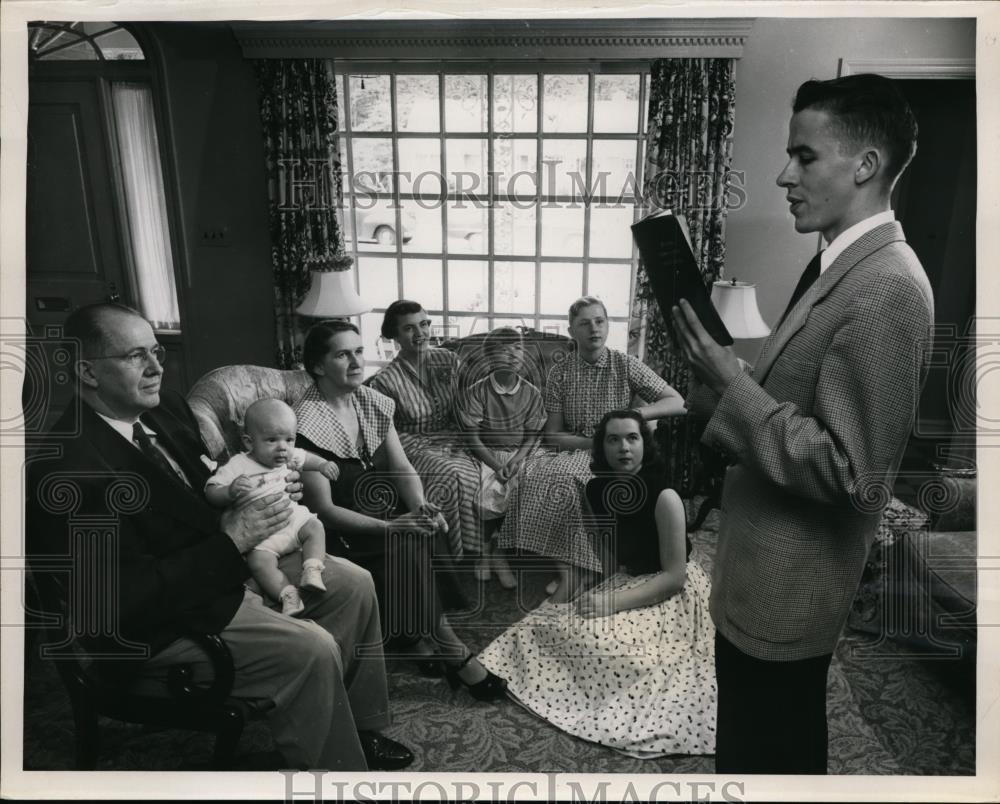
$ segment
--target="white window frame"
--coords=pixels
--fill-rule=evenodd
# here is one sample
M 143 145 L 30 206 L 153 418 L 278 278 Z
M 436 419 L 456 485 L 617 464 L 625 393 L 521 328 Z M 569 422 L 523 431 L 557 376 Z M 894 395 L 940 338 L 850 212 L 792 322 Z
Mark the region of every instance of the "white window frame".
M 446 175 L 449 169 L 446 163 L 447 139 L 484 140 L 491 145 L 499 137 L 536 143 L 536 166 L 541 169 L 544 142 L 567 140 L 586 143 L 586 188 L 593 188 L 592 157 L 594 140 L 632 142 L 635 146 L 636 184 L 641 187 L 644 130 L 647 104 L 649 65 L 644 61 L 599 65 L 577 63 L 552 66 L 545 63 L 463 63 L 458 67 L 448 62 L 380 64 L 337 61 L 337 71 L 341 81 L 345 128 L 341 133 L 346 162 L 343 167 L 345 179 L 355 173 L 353 144 L 362 139 L 392 139 L 394 160 L 398 166 L 398 144 L 400 140 L 438 138 Z M 409 251 L 398 236 L 392 250 L 361 248 L 356 236 L 347 244 L 357 266 L 366 258 L 391 258 L 396 260 L 398 288 L 403 288 L 403 261 L 407 259 L 433 259 L 442 262 L 442 308 L 428 307 L 428 313 L 441 318 L 440 334 L 453 318 L 487 318 L 487 327 L 522 323 L 536 329 L 551 329 L 551 321 L 558 320 L 562 311 L 541 309 L 543 264 L 582 265 L 582 285 L 579 296 L 589 294 L 592 264 L 615 264 L 629 267 L 630 299 L 638 256 L 634 247 L 627 257 L 590 256 L 591 206 L 616 201 L 622 188 L 607 186 L 608 194 L 587 200 L 563 194 L 543 193 L 540 185 L 534 195 L 535 223 L 535 246 L 533 255 L 498 254 L 492 235 L 486 238 L 481 253 L 445 253 L 448 236 L 448 203 L 459 200 L 459 196 L 450 191 L 441 218 L 442 252 Z M 587 75 L 588 111 L 587 131 L 556 133 L 543 131 L 542 76 L 554 74 Z M 484 132 L 447 132 L 443 124 L 444 76 L 460 73 L 487 76 L 487 126 Z M 595 79 L 608 74 L 638 75 L 639 99 L 634 131 L 623 133 L 593 132 Z M 441 122 L 438 133 L 398 131 L 396 109 L 396 77 L 403 74 L 435 75 L 438 81 Z M 493 117 L 493 75 L 532 75 L 537 81 L 536 127 L 534 132 L 496 132 Z M 349 75 L 390 75 L 391 130 L 351 132 L 349 111 L 351 97 Z M 542 208 L 546 205 L 571 203 L 584 206 L 582 253 L 573 257 L 542 254 Z M 509 313 L 494 309 L 494 267 L 497 262 L 531 264 L 534 275 L 534 309 Z M 488 301 L 486 311 L 469 311 L 451 306 L 449 295 L 449 267 L 458 262 L 487 263 Z M 412 192 L 401 192 L 397 184 L 390 192 L 379 192 L 379 200 L 391 202 L 396 217 L 395 232 L 402 232 L 401 206 L 420 197 Z M 489 210 L 494 202 L 512 200 L 491 185 L 485 194 L 477 194 L 469 203 L 484 204 Z M 351 231 L 358 233 L 355 209 L 346 197 L 343 215 L 351 218 Z M 633 221 L 641 215 L 639 199 L 629 195 L 622 203 L 633 206 Z M 628 324 L 628 311 L 608 317 L 611 324 Z M 494 168 L 494 148 L 486 147 L 488 175 Z M 385 362 L 374 356 L 370 362 L 377 366 Z M 384 313 L 384 307 L 374 307 L 372 313 Z M 526 201 L 528 196 L 518 194 L 518 200 Z M 564 333 L 567 321 L 557 328 Z M 355 271 L 358 290 L 361 283 Z

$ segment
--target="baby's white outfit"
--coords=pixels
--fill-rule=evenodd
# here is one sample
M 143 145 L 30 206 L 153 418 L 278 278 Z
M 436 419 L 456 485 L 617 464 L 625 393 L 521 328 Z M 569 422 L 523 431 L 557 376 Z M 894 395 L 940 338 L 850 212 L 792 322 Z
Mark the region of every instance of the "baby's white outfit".
M 264 496 L 284 491 L 287 473 L 292 470 L 300 471 L 305 460 L 305 449 L 295 448 L 287 464 L 274 468 L 265 467 L 245 452 L 234 456 L 207 481 L 206 486 L 228 486 L 241 475 L 246 475 L 256 484 L 254 489 L 233 506 L 238 510 L 243 508 Z M 266 551 L 280 557 L 299 549 L 303 544 L 297 533 L 306 522 L 318 516 L 299 503 L 292 502 L 292 515 L 287 525 L 257 545 L 253 549 Z

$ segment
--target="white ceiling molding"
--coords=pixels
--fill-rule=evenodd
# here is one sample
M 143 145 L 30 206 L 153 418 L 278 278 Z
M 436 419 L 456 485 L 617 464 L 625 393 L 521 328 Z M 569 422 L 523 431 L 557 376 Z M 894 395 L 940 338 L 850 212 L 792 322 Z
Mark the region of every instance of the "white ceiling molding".
M 847 59 L 841 58 L 839 72 L 841 76 L 863 73 L 874 73 L 893 79 L 974 79 L 976 74 L 974 58 L 883 59 Z
M 413 60 L 555 60 L 572 59 L 620 60 L 671 57 L 708 57 L 739 58 L 754 20 L 727 18 L 681 18 L 669 19 L 585 20 L 337 21 L 232 22 L 232 28 L 247 58 L 330 58 L 386 60 L 392 59 Z

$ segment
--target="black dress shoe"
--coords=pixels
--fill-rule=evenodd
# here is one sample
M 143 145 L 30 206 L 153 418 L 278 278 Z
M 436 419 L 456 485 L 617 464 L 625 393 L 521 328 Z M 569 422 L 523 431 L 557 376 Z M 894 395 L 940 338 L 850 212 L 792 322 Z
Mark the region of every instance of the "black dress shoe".
M 411 751 L 401 744 L 374 731 L 359 731 L 358 735 L 366 760 L 369 770 L 398 770 L 408 766 L 414 761 L 414 756 Z

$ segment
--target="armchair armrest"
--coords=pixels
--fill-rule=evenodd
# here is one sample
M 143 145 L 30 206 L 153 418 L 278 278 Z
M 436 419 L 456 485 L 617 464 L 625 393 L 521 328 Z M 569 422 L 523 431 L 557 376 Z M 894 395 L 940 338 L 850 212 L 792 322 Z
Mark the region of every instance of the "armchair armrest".
M 213 668 L 213 678 L 208 686 L 194 683 L 194 673 L 191 665 L 181 664 L 170 667 L 167 673 L 166 684 L 171 697 L 186 705 L 198 702 L 211 704 L 224 702 L 231 694 L 235 675 L 234 663 L 230 649 L 219 635 L 191 632 L 185 636 L 194 642 L 206 653 Z

